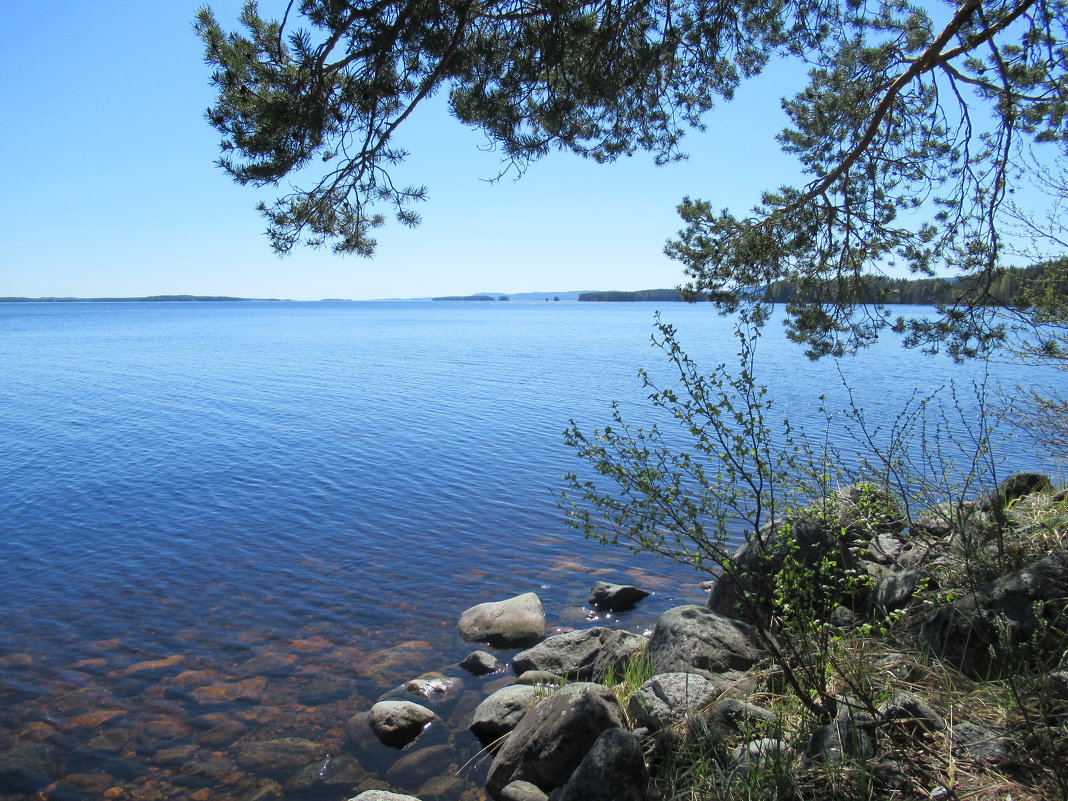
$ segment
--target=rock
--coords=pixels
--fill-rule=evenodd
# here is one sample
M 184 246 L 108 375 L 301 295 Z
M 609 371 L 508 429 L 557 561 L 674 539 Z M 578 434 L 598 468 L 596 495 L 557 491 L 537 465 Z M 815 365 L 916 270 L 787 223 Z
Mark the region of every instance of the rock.
M 954 754 L 978 761 L 985 761 L 997 764 L 1008 762 L 1011 758 L 1011 742 L 1006 738 L 982 726 L 968 722 L 959 722 L 952 728 L 952 749 Z
M 696 712 L 713 703 L 721 693 L 721 688 L 705 677 L 695 673 L 674 672 L 654 676 L 641 685 L 628 701 L 627 710 L 629 715 L 637 724 L 654 731 L 691 713 Z
M 183 655 L 177 654 L 169 657 L 155 660 L 143 661 L 130 666 L 120 671 L 120 675 L 127 676 L 131 675 L 148 673 L 157 677 L 161 677 L 170 673 L 180 673 L 180 671 L 170 671 L 169 669 L 182 664 L 185 658 Z
M 500 801 L 548 801 L 548 796 L 535 785 L 529 782 L 518 780 L 510 783 L 502 789 L 500 796 Z
M 978 503 L 980 511 L 987 512 L 997 509 L 1003 509 L 1017 499 L 1038 492 L 1043 492 L 1052 489 L 1051 482 L 1047 475 L 1034 473 L 1018 473 L 1009 476 L 994 490 L 981 496 Z
M 176 746 L 158 751 L 151 760 L 158 765 L 180 765 L 189 761 L 197 751 L 197 746 L 190 744 Z
M 902 725 L 913 734 L 943 731 L 946 726 L 944 719 L 925 702 L 910 691 L 898 691 L 890 702 L 879 708 L 879 712 L 887 720 Z
M 479 740 L 483 746 L 489 746 L 513 730 L 522 718 L 538 699 L 543 692 L 533 686 L 523 685 L 513 685 L 501 689 L 486 698 L 475 710 L 468 728 Z
M 834 608 L 828 618 L 828 623 L 832 626 L 838 628 L 850 628 L 856 624 L 856 615 L 852 610 L 846 607 L 839 605 Z
M 421 801 L 417 797 L 381 790 L 368 790 L 348 800 L 349 801 Z
M 1053 716 L 1062 717 L 1068 716 L 1068 671 L 1062 670 L 1049 673 L 1044 680 L 1044 688 L 1048 701 L 1049 711 Z
M 746 670 L 763 657 L 764 652 L 755 628 L 749 624 L 724 616 L 704 607 L 689 605 L 673 608 L 663 613 L 657 621 L 647 648 L 655 673 L 686 672 L 698 673 L 708 678 L 720 673 Z
M 599 581 L 593 585 L 588 598 L 588 602 L 594 609 L 606 611 L 624 611 L 629 609 L 651 593 L 630 585 L 620 585 Z
M 406 751 L 388 770 L 386 775 L 390 782 L 406 787 L 417 787 L 432 776 L 448 773 L 455 753 L 452 746 L 443 744 Z
M 479 650 L 471 653 L 460 662 L 459 666 L 476 676 L 486 675 L 498 672 L 505 669 L 505 665 L 493 655 L 485 651 Z
M 475 642 L 485 642 L 495 647 L 506 648 L 531 646 L 545 638 L 545 620 L 541 600 L 535 593 L 526 593 L 503 601 L 482 603 L 468 609 L 462 614 L 459 623 L 459 631 L 465 640 Z
M 1027 657 L 1049 655 L 1063 651 L 1063 639 L 1058 623 L 1068 615 L 1068 548 L 1062 548 L 1019 570 L 996 579 L 951 604 L 941 606 L 923 623 L 920 636 L 935 655 L 970 676 L 994 678 L 1002 673 L 1017 670 Z
M 427 801 L 451 801 L 462 798 L 461 794 L 465 788 L 472 790 L 474 786 L 457 776 L 453 775 L 440 775 L 431 777 L 422 783 L 417 791 L 418 797 Z
M 720 738 L 727 738 L 746 732 L 751 732 L 757 726 L 772 720 L 773 716 L 770 711 L 762 707 L 733 698 L 728 698 L 719 701 L 712 706 L 706 718 L 706 728 L 712 736 Z
M 322 760 L 308 765 L 293 776 L 285 783 L 285 790 L 289 793 L 307 794 L 314 793 L 323 793 L 336 787 L 339 794 L 346 788 L 354 788 L 369 775 L 352 755 L 344 754 L 335 757 L 328 755 Z
M 359 677 L 373 682 L 379 686 L 392 686 L 404 678 L 425 669 L 426 660 L 432 656 L 433 648 L 428 642 L 420 640 L 404 641 L 396 646 L 375 652 L 355 664 L 354 669 Z
M 382 743 L 394 747 L 401 748 L 417 738 L 430 723 L 436 719 L 436 714 L 429 709 L 416 703 L 405 701 L 380 701 L 371 707 L 368 717 L 370 728 Z
M 887 492 L 871 484 L 860 484 L 847 487 L 783 520 L 772 521 L 733 554 L 733 571 L 718 578 L 705 605 L 710 609 L 751 623 L 774 613 L 772 579 L 781 570 L 788 555 L 813 569 L 829 558 L 838 572 L 859 571 L 861 567 L 860 555 L 872 539 L 882 534 L 896 535 L 904 529 L 905 519 L 895 499 Z M 846 599 L 853 590 L 843 590 L 841 601 Z
M 272 781 L 268 781 L 252 791 L 241 797 L 241 801 L 278 801 L 284 797 L 284 788 L 276 782 Z
M 209 746 L 220 747 L 227 745 L 242 736 L 248 729 L 245 725 L 223 713 L 209 713 L 192 719 L 191 725 L 197 731 L 196 738 L 202 743 Z
M 0 755 L 0 786 L 3 792 L 30 795 L 43 788 L 58 778 L 60 762 L 58 749 L 48 743 L 22 743 Z
M 732 756 L 737 766 L 744 771 L 763 763 L 785 762 L 789 756 L 788 744 L 784 740 L 769 738 L 760 738 L 739 746 L 733 750 Z
M 404 686 L 404 690 L 411 695 L 416 695 L 429 701 L 442 702 L 451 700 L 458 696 L 463 691 L 464 685 L 462 680 L 456 677 L 449 677 L 437 672 L 427 673 L 415 679 L 408 681 Z
M 528 712 L 506 740 L 491 765 L 486 785 L 491 797 L 500 800 L 503 787 L 516 780 L 530 781 L 545 792 L 563 786 L 604 729 L 624 727 L 622 711 L 613 693 L 602 685 L 580 682 L 563 686 Z
M 917 567 L 912 567 L 899 570 L 891 571 L 876 580 L 872 588 L 870 599 L 871 608 L 884 616 L 906 607 L 919 590 L 930 585 L 931 577 L 927 571 Z
M 645 645 L 645 639 L 639 635 L 625 631 L 618 631 L 602 627 L 582 629 L 550 637 L 534 647 L 519 653 L 513 658 L 513 669 L 518 675 L 531 670 L 543 670 L 575 680 L 602 680 L 609 672 L 618 671 L 626 660 L 638 653 Z
M 230 683 L 225 682 L 198 687 L 193 690 L 193 697 L 199 703 L 205 705 L 223 704 L 235 701 L 255 701 L 261 699 L 267 684 L 267 678 L 257 677 Z
M 641 749 L 636 738 L 623 728 L 609 728 L 601 734 L 558 794 L 554 794 L 553 801 L 645 801 L 648 782 L 648 776 Z
M 247 770 L 269 772 L 292 771 L 302 768 L 313 762 L 324 759 L 327 750 L 320 744 L 299 738 L 280 738 L 272 740 L 243 742 L 236 747 L 236 760 L 239 766 Z
M 525 685 L 542 686 L 557 686 L 568 683 L 565 678 L 549 671 L 539 670 L 528 670 L 519 674 L 516 679 L 516 683 Z
M 839 711 L 834 721 L 816 730 L 810 743 L 808 757 L 814 761 L 830 764 L 838 764 L 844 762 L 865 762 L 874 756 L 874 744 L 873 737 L 874 723 L 868 715 L 856 709 L 853 703 L 847 698 L 839 698 Z

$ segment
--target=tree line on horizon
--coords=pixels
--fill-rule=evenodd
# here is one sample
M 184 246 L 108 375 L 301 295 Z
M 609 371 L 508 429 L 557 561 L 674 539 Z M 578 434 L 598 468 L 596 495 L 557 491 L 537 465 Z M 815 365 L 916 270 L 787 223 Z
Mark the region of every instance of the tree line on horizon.
M 909 279 L 903 278 L 871 277 L 866 280 L 869 302 L 894 305 L 917 305 L 952 306 L 975 290 L 974 283 L 984 279 L 978 275 L 958 279 L 932 278 Z M 1058 260 L 1021 268 L 1006 268 L 993 277 L 986 293 L 1001 306 L 1014 307 L 1024 296 L 1025 291 L 1033 291 L 1037 285 L 1043 285 L 1045 290 L 1061 297 L 1068 296 L 1068 256 Z M 581 293 L 578 299 L 584 302 L 678 302 L 694 299 L 679 288 L 631 291 L 610 291 Z M 786 303 L 812 300 L 792 282 L 781 280 L 768 285 L 763 291 L 761 301 L 773 303 Z M 697 300 L 707 300 L 707 295 L 700 295 Z

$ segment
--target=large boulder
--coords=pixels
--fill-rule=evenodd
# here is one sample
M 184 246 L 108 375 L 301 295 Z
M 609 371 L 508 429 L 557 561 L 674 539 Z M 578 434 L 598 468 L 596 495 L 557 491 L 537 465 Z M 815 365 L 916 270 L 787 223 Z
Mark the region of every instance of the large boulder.
M 637 725 L 655 731 L 691 713 L 699 711 L 712 704 L 722 693 L 722 689 L 715 683 L 698 673 L 674 672 L 654 676 L 646 681 L 629 699 L 627 707 L 628 713 Z
M 502 789 L 515 780 L 531 782 L 545 792 L 563 786 L 604 730 L 624 727 L 622 710 L 613 693 L 602 685 L 578 682 L 564 686 L 536 705 L 523 718 L 507 739 L 493 761 L 487 778 L 486 787 L 493 799 L 502 799 Z
M 1068 615 L 1068 548 L 1062 548 L 1019 570 L 1000 577 L 951 604 L 941 606 L 926 620 L 921 630 L 921 637 L 935 655 L 967 674 L 979 677 L 991 677 L 1018 669 L 1022 660 L 1063 653 L 1065 645 L 1065 620 Z
M 473 713 L 469 729 L 484 746 L 489 746 L 513 730 L 538 699 L 544 693 L 532 685 L 511 685 L 496 691 L 480 703 Z
M 618 671 L 627 660 L 640 652 L 646 643 L 645 638 L 635 633 L 599 627 L 581 629 L 550 637 L 532 648 L 518 653 L 513 659 L 513 668 L 518 675 L 531 670 L 545 671 L 574 680 L 602 680 L 610 673 Z
M 862 570 L 862 557 L 872 540 L 882 535 L 896 535 L 904 529 L 905 519 L 895 498 L 873 484 L 859 484 L 845 487 L 793 514 L 765 525 L 733 554 L 728 568 L 712 587 L 706 604 L 709 609 L 749 622 L 760 622 L 776 611 L 772 605 L 774 576 L 781 571 L 788 556 L 813 570 L 829 562 L 837 574 Z M 849 597 L 853 590 L 843 587 L 840 600 Z
M 553 801 L 645 801 L 648 782 L 648 775 L 641 748 L 633 734 L 621 728 L 610 728 L 601 734 L 558 794 L 554 794 Z
M 482 603 L 468 609 L 461 615 L 458 626 L 462 637 L 469 642 L 484 642 L 498 648 L 526 647 L 539 642 L 545 638 L 545 618 L 540 598 L 534 593 L 526 593 L 503 601 Z
M 755 627 L 747 623 L 726 617 L 712 610 L 694 605 L 686 605 L 667 610 L 658 619 L 647 648 L 655 674 L 677 672 L 696 673 L 710 679 L 719 674 L 746 670 L 764 656 L 764 650 Z

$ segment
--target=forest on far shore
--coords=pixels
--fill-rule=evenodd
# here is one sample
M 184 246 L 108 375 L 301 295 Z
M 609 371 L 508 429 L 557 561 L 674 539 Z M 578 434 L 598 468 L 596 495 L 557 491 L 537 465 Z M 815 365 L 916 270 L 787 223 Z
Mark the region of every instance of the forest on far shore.
M 879 277 L 869 279 L 871 302 L 888 304 L 931 305 L 954 305 L 962 295 L 970 294 L 972 279 L 947 279 L 943 278 L 899 279 Z M 1061 295 L 1068 295 L 1068 273 L 1064 270 L 1068 257 L 1057 261 L 1020 268 L 1007 268 L 1000 272 L 989 289 L 989 293 L 1000 305 L 1014 306 L 1024 288 L 1032 288 L 1036 282 L 1055 281 L 1057 286 L 1048 287 Z M 682 301 L 686 299 L 679 288 L 632 291 L 611 291 L 582 293 L 577 300 L 588 302 L 603 302 Z M 778 304 L 807 298 L 800 297 L 797 285 L 786 281 L 771 283 L 764 291 L 764 300 Z

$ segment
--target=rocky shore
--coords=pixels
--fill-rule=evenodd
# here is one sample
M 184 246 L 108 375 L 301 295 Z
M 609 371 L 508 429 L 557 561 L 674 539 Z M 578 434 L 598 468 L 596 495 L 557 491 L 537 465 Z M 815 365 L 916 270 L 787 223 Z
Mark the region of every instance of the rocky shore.
M 862 484 L 771 524 L 735 554 L 728 572 L 709 584 L 708 602 L 668 608 L 645 635 L 605 626 L 549 631 L 541 599 L 535 592 L 478 604 L 459 616 L 458 631 L 474 650 L 458 663 L 424 673 L 431 649 L 420 642 L 402 643 L 362 660 L 361 671 L 404 678 L 374 701 L 359 699 L 325 679 L 317 691 L 356 705 L 326 740 L 291 736 L 249 738 L 234 705 L 253 717 L 262 708 L 269 675 L 286 675 L 295 660 L 245 665 L 224 681 L 188 667 L 179 655 L 124 667 L 125 677 L 158 676 L 159 705 L 179 696 L 197 707 L 194 743 L 165 733 L 147 758 L 193 801 L 482 801 L 641 801 L 655 797 L 700 742 L 709 783 L 728 798 L 732 788 L 772 777 L 797 784 L 796 797 L 823 797 L 802 790 L 807 776 L 859 770 L 871 793 L 950 798 L 953 789 L 926 754 L 950 755 L 956 771 L 1024 775 L 1068 745 L 1068 552 L 1064 522 L 1068 493 L 1055 490 L 1045 476 L 1018 474 L 972 502 L 928 510 L 910 521 L 895 498 Z M 175 798 L 143 781 L 136 793 L 123 788 L 121 775 L 97 773 L 91 763 L 59 775 L 65 735 L 49 721 L 28 725 L 15 746 L 0 752 L 0 799 L 126 798 L 153 801 Z M 986 686 L 1020 677 L 1041 690 L 1041 707 L 1027 707 L 1026 730 L 1013 714 L 994 715 L 976 702 Z M 111 745 L 108 727 L 125 712 L 104 708 L 81 713 L 77 726 L 100 730 L 92 746 L 135 773 L 141 769 L 128 745 Z M 588 607 L 609 613 L 648 603 L 641 587 L 597 582 L 590 589 Z M 1053 752 L 1041 752 L 1033 737 L 1047 735 Z M 942 689 L 950 680 L 968 688 L 952 696 Z M 301 699 L 314 706 L 314 693 L 305 686 Z M 320 647 L 311 637 L 301 648 Z
M 1068 704 L 1068 674 L 1062 661 L 1068 641 L 1068 558 L 1064 528 L 1053 530 L 1046 554 L 1015 569 L 992 577 L 968 593 L 935 592 L 961 563 L 977 569 L 988 553 L 964 553 L 978 545 L 960 527 L 989 532 L 1003 510 L 1064 506 L 1068 494 L 1054 492 L 1046 476 L 1016 474 L 990 493 L 957 510 L 933 509 L 909 526 L 895 499 L 862 486 L 839 490 L 828 514 L 804 509 L 784 526 L 780 520 L 734 555 L 734 573 L 712 584 L 707 606 L 679 606 L 661 614 L 649 638 L 600 626 L 546 636 L 540 600 L 532 592 L 465 611 L 458 626 L 465 639 L 504 648 L 530 645 L 510 660 L 514 679 L 488 696 L 471 714 L 470 728 L 492 757 L 484 786 L 495 801 L 642 801 L 649 797 L 659 734 L 700 719 L 703 736 L 720 742 L 724 774 L 737 780 L 762 763 L 862 765 L 899 789 L 909 784 L 908 765 L 893 763 L 887 744 L 941 737 L 956 759 L 1003 768 L 1019 760 L 1018 744 L 1006 723 L 968 717 L 967 710 L 956 710 L 952 722 L 902 676 L 899 689 L 884 700 L 836 695 L 823 720 L 791 738 L 768 736 L 775 713 L 766 702 L 784 683 L 783 657 L 798 652 L 773 623 L 782 613 L 768 579 L 786 566 L 816 566 L 859 579 L 844 586 L 822 627 L 841 633 L 910 616 L 920 653 L 899 655 L 899 665 L 928 661 L 977 680 L 1004 678 L 1008 673 L 1044 669 L 1053 727 L 1063 726 Z M 370 728 L 382 741 L 415 747 L 435 723 L 432 710 L 408 700 L 378 702 L 367 713 Z M 599 583 L 590 590 L 591 606 L 618 610 L 642 601 L 640 588 Z M 462 664 L 476 676 L 505 670 L 493 654 L 476 650 Z M 353 801 L 422 801 L 440 796 L 408 795 L 373 789 L 354 797 Z M 620 698 L 620 681 L 629 666 L 641 663 L 651 675 Z M 423 695 L 449 691 L 446 678 L 440 686 L 409 685 L 408 691 Z

